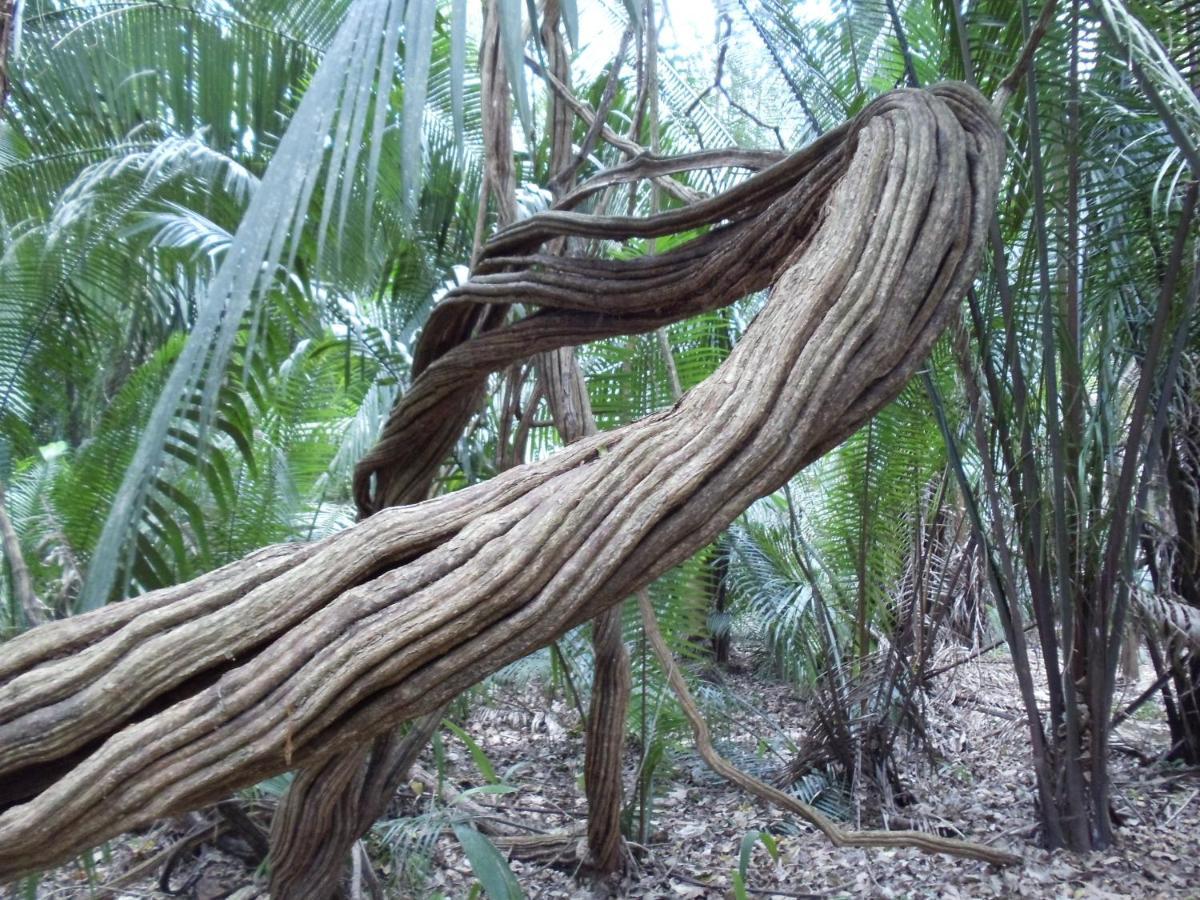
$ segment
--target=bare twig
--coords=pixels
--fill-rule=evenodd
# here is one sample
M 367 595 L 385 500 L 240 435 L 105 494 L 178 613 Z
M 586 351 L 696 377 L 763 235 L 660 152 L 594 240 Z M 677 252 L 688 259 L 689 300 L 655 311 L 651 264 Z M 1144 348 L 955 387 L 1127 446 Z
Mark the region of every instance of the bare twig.
M 814 135 L 821 135 L 823 130 L 817 118 L 791 73 L 790 67 L 786 65 L 769 35 L 751 11 L 745 0 L 738 1 L 774 61 L 779 71 L 783 76 L 809 122 Z
M 1109 728 L 1114 729 L 1121 724 L 1146 702 L 1171 679 L 1173 673 L 1168 670 L 1158 677 L 1155 682 L 1112 718 Z
M 1200 793 L 1200 789 L 1197 789 L 1177 807 L 1175 811 L 1163 822 L 1163 827 L 1170 824 Z
M 723 83 L 726 54 L 728 49 L 732 23 L 731 16 L 724 15 L 719 18 L 717 42 L 718 51 L 713 82 L 697 95 L 684 112 L 684 117 L 690 117 L 691 113 L 707 96 L 715 91 L 724 96 L 732 109 L 736 110 L 761 128 L 773 132 L 780 149 L 786 149 L 781 130 L 778 126 L 769 125 L 746 107 L 735 100 Z
M 951 670 L 980 657 L 1004 645 L 1009 641 L 1005 636 L 960 659 L 926 673 L 925 678 L 930 679 Z M 1023 632 L 1027 633 L 1035 627 L 1035 623 L 1030 623 L 1024 627 Z
M 622 35 L 619 48 L 612 62 L 603 94 L 600 102 L 578 151 L 566 167 L 555 174 L 548 185 L 549 189 L 555 192 L 569 185 L 577 172 L 583 165 L 593 150 L 610 111 L 615 100 L 621 69 L 633 31 L 628 27 Z
M 596 118 L 596 113 L 586 104 L 577 98 L 564 83 L 551 73 L 546 71 L 533 59 L 526 57 L 526 62 L 569 105 L 574 113 L 590 127 Z M 633 141 L 618 134 L 606 125 L 601 124 L 600 135 L 605 141 L 623 152 L 631 159 L 645 154 L 645 148 Z M 655 184 L 687 205 L 699 199 L 699 195 L 685 186 L 668 178 L 655 178 Z
M 1040 17 L 1032 30 L 1014 67 L 1002 81 L 993 96 L 992 102 L 993 110 L 999 115 L 1003 111 L 1032 60 L 1035 51 L 1053 19 L 1058 0 L 1047 0 Z

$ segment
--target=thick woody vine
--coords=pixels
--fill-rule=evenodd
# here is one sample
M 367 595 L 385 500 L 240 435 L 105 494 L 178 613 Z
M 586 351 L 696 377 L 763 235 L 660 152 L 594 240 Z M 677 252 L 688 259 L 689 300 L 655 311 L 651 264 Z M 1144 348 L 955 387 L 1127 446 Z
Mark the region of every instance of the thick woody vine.
M 885 94 L 845 127 L 717 197 L 644 219 L 553 211 L 516 224 L 487 243 L 476 276 L 436 311 L 417 356 L 419 374 L 357 480 L 357 494 L 371 517 L 322 543 L 270 547 L 196 581 L 28 632 L 6 646 L 0 675 L 0 878 L 42 868 L 148 820 L 213 802 L 272 773 L 313 765 L 440 706 L 465 687 L 621 601 L 710 542 L 740 512 L 847 436 L 898 392 L 927 354 L 973 276 L 997 193 L 1004 143 L 991 108 L 972 88 L 954 84 Z M 446 423 L 469 408 L 486 374 L 533 353 L 613 334 L 653 329 L 771 284 L 770 301 L 723 365 L 670 410 L 617 430 L 581 439 L 553 456 L 444 497 L 387 509 L 407 481 L 388 477 L 386 460 L 409 450 L 440 447 Z M 552 256 L 542 246 L 559 237 L 649 237 L 705 227 L 704 235 L 657 257 L 621 262 Z M 506 325 L 493 313 L 520 299 L 539 311 Z M 966 851 L 929 836 L 924 849 Z

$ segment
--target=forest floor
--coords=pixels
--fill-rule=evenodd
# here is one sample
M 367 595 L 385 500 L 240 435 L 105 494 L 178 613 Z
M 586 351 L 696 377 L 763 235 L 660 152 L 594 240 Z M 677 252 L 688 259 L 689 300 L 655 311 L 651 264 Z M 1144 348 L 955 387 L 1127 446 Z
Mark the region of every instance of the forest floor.
M 651 830 L 625 878 L 588 884 L 573 878 L 573 859 L 560 867 L 513 859 L 511 867 L 528 897 L 554 897 L 730 898 L 744 835 L 755 830 L 777 834 L 778 861 L 758 842 L 746 873 L 749 897 L 905 897 L 1200 898 L 1200 775 L 1154 761 L 1168 743 L 1159 699 L 1151 700 L 1114 735 L 1113 806 L 1120 819 L 1115 847 L 1085 856 L 1038 849 L 1027 732 L 1007 651 L 1000 649 L 937 678 L 926 702 L 933 753 L 915 749 L 901 756 L 900 776 L 914 798 L 892 827 L 921 827 L 1006 848 L 1023 856 L 1023 863 L 1003 870 L 975 861 L 923 854 L 916 850 L 834 849 L 822 836 L 715 778 L 692 752 L 674 755 L 658 778 Z M 586 812 L 580 784 L 584 752 L 578 713 L 561 699 L 546 704 L 541 689 L 493 687 L 487 703 L 476 702 L 464 726 L 506 787 L 471 791 L 487 782 L 468 746 L 447 737 L 442 760 L 445 783 L 470 792 L 470 802 L 491 807 L 497 821 L 518 823 L 532 834 L 582 828 Z M 386 896 L 478 897 L 473 870 L 447 822 L 447 806 L 431 803 L 432 785 L 417 777 L 401 791 L 396 808 L 415 817 L 382 824 L 372 838 L 372 856 L 386 886 Z M 195 817 L 156 825 L 112 844 L 88 871 L 77 862 L 17 887 L 12 897 L 162 897 L 155 865 L 197 827 Z M 751 758 L 764 747 L 764 730 L 799 741 L 805 727 L 804 710 L 789 688 L 743 672 L 724 676 L 743 701 L 734 720 L 724 723 L 722 748 Z M 261 876 L 203 839 L 175 856 L 170 882 L 177 896 L 245 900 L 266 895 Z M 1142 679 L 1119 687 L 1118 710 L 1150 683 L 1144 665 Z M 396 888 L 404 868 L 421 879 L 420 888 Z M 437 768 L 429 750 L 421 764 L 427 773 Z

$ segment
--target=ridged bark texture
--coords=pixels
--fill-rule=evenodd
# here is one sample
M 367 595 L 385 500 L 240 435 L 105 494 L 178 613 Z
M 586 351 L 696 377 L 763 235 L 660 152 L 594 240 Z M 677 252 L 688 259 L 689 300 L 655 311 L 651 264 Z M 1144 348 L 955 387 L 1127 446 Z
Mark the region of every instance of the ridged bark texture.
M 364 746 L 330 756 L 318 764 L 298 772 L 278 808 L 271 824 L 271 896 L 293 900 L 324 900 L 335 895 L 345 874 L 354 844 L 386 813 L 387 807 L 407 773 L 441 722 L 441 710 L 418 719 L 406 733 L 395 727 Z
M 587 831 L 590 866 L 599 873 L 613 873 L 621 868 L 623 841 L 620 824 L 623 796 L 622 774 L 626 716 L 631 692 L 631 681 L 629 657 L 623 642 L 621 609 L 618 605 L 598 615 L 592 622 L 595 667 L 586 738 L 585 759 L 585 787 L 588 803 Z
M 362 746 L 353 746 L 321 762 L 317 772 L 300 771 L 273 823 L 271 839 L 272 883 L 317 890 L 314 885 L 336 886 L 342 872 L 344 859 L 335 855 L 347 832 L 345 823 L 357 822 L 362 828 L 345 848 L 346 853 L 373 822 L 364 819 L 363 810 L 374 806 L 375 799 L 364 796 L 356 779 L 360 771 L 375 771 L 389 768 L 388 750 L 403 738 L 398 731 L 378 737 Z M 508 104 L 508 85 L 501 51 L 498 12 L 495 0 L 485 3 L 484 38 L 480 49 L 482 117 L 486 143 L 485 180 L 498 202 L 501 223 L 508 224 L 515 215 L 515 174 L 512 167 L 511 120 Z M 410 446 L 402 456 L 393 456 L 387 463 L 393 478 L 404 481 L 404 489 L 389 496 L 389 505 L 416 504 L 430 495 L 438 460 Z M 478 383 L 474 390 L 459 394 L 457 412 L 442 417 L 442 431 L 429 449 L 448 448 L 460 437 L 467 416 L 482 401 L 483 385 Z M 455 341 L 467 338 L 476 327 L 491 327 L 500 318 L 483 306 L 465 311 L 449 334 Z M 323 852 L 311 863 L 294 848 L 321 847 Z M 327 841 L 322 831 L 328 827 L 333 829 Z M 306 803 L 313 807 L 311 814 L 303 810 Z M 486 193 L 480 214 L 487 210 Z M 325 896 L 319 893 L 308 893 L 313 898 Z M 396 790 L 392 784 L 387 798 Z
M 886 94 L 821 145 L 761 173 L 704 208 L 722 208 L 725 224 L 706 233 L 689 265 L 708 272 L 709 254 L 743 270 L 742 283 L 776 283 L 764 309 L 720 368 L 668 411 L 570 445 L 554 455 L 452 494 L 382 511 L 323 542 L 268 548 L 196 581 L 29 631 L 6 645 L 0 664 L 0 880 L 53 865 L 106 838 L 162 816 L 206 805 L 274 773 L 311 765 L 439 707 L 469 685 L 607 609 L 707 545 L 741 512 L 850 434 L 898 393 L 924 359 L 973 277 L 996 197 L 1005 143 L 989 106 L 971 87 L 953 84 Z M 431 372 L 439 382 L 458 367 L 461 386 L 474 391 L 478 369 L 636 324 L 682 317 L 705 303 L 673 295 L 671 278 L 630 314 L 627 292 L 614 291 L 603 260 L 574 261 L 593 276 L 570 274 L 535 252 L 541 240 L 596 230 L 626 237 L 666 228 L 676 212 L 621 227 L 559 212 L 534 217 L 500 233 L 491 245 L 527 302 L 563 304 L 454 346 L 418 378 L 402 417 L 438 416 L 437 391 L 417 387 Z M 781 234 L 746 243 L 736 240 L 740 211 L 757 205 L 748 194 L 776 197 L 755 207 Z M 382 500 L 393 486 L 365 484 L 368 504 Z M 725 234 L 739 255 L 730 259 L 709 236 Z M 721 275 L 710 271 L 708 283 L 691 286 L 702 295 Z M 644 264 L 655 272 L 671 255 Z
M 584 788 L 588 803 L 587 836 L 588 866 L 600 874 L 610 874 L 621 868 L 623 840 L 621 830 L 623 748 L 631 685 L 628 655 L 623 642 L 620 605 L 600 612 L 592 622 L 593 678 L 585 738 Z M 537 361 L 538 380 L 561 440 L 565 445 L 598 433 L 586 385 L 572 346 L 539 354 Z M 575 174 L 590 154 L 613 99 L 629 35 L 627 31 L 610 70 L 604 96 L 577 154 L 572 141 L 574 120 L 563 93 L 551 93 L 549 112 L 551 190 L 557 199 L 575 185 Z M 559 28 L 561 11 L 557 0 L 547 0 L 541 36 L 550 72 L 570 91 L 570 60 Z M 568 248 L 566 239 L 552 242 L 545 250 L 560 255 Z
M 585 740 L 585 791 L 588 802 L 587 835 L 590 867 L 598 873 L 609 874 L 621 869 L 623 840 L 620 821 L 623 802 L 623 754 L 626 716 L 630 702 L 631 684 L 629 657 L 623 641 L 621 605 L 600 612 L 592 623 L 594 672 Z M 589 396 L 572 347 L 539 355 L 538 368 L 556 428 L 566 444 L 597 433 Z

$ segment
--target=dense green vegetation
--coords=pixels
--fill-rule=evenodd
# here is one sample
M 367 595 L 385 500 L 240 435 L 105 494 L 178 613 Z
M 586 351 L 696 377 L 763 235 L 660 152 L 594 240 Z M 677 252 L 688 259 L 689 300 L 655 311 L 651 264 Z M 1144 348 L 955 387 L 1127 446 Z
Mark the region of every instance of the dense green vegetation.
M 12 530 L 0 592 L 0 627 L 5 635 L 196 577 L 273 542 L 318 540 L 355 521 L 351 474 L 410 381 L 415 339 L 442 293 L 466 279 L 480 236 L 495 229 L 499 209 L 479 204 L 486 163 L 478 61 L 478 4 L 246 0 L 110 3 L 1 0 L 0 66 L 9 86 L 0 119 L 0 488 Z M 921 733 L 920 697 L 937 647 L 1007 641 L 1022 682 L 1043 842 L 1086 851 L 1112 842 L 1107 789 L 1108 729 L 1121 646 L 1145 647 L 1167 699 L 1174 759 L 1200 764 L 1200 313 L 1196 204 L 1200 165 L 1200 10 L 1185 1 L 1064 0 L 1003 118 L 1010 153 L 986 267 L 920 376 L 862 430 L 745 513 L 718 541 L 650 589 L 676 657 L 724 665 L 731 642 L 754 653 L 764 675 L 795 683 L 822 707 L 810 746 L 794 747 L 794 790 L 833 817 L 848 815 L 851 794 L 901 783 L 889 756 L 900 733 Z M 825 5 L 758 0 L 716 3 L 716 47 L 700 43 L 683 7 L 659 10 L 660 35 L 650 35 L 640 0 L 562 3 L 574 91 L 622 138 L 665 155 L 729 146 L 796 150 L 897 86 L 966 79 L 991 96 L 1017 60 L 1042 6 L 1016 0 L 842 0 Z M 577 351 L 600 429 L 664 410 L 719 366 L 765 299 L 758 294 L 653 333 L 600 340 Z M 485 401 L 437 475 L 436 492 L 451 492 L 562 446 L 529 365 L 494 374 Z M 515 99 L 511 128 L 520 215 L 547 207 L 553 170 L 546 59 L 524 3 L 501 0 L 501 30 Z M 623 825 L 634 840 L 651 829 L 656 766 L 688 733 L 630 605 L 623 630 L 635 681 L 627 723 L 640 764 Z M 586 704 L 593 667 L 586 625 L 495 678 L 540 679 Z M 642 214 L 683 201 L 647 184 L 600 191 L 585 208 Z M 742 176 L 723 167 L 672 176 L 682 188 L 711 195 Z M 590 245 L 579 252 L 622 259 L 666 251 L 671 240 Z M 581 179 L 627 160 L 615 141 L 597 140 L 580 166 Z M 588 122 L 573 120 L 574 146 L 588 139 Z M 317 127 L 284 131 L 303 115 Z

